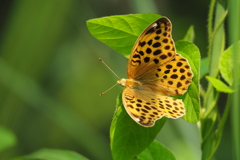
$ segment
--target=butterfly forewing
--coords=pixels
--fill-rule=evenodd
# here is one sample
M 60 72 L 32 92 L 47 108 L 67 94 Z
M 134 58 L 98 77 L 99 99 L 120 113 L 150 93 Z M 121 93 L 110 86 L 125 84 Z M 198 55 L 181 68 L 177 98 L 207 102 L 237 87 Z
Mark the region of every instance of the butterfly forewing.
M 175 57 L 175 48 L 174 43 L 171 37 L 171 22 L 166 17 L 162 17 L 155 21 L 144 30 L 137 40 L 134 46 L 128 62 L 128 78 L 132 78 L 137 79 L 143 78 L 148 70 L 152 68 L 155 68 L 169 61 Z

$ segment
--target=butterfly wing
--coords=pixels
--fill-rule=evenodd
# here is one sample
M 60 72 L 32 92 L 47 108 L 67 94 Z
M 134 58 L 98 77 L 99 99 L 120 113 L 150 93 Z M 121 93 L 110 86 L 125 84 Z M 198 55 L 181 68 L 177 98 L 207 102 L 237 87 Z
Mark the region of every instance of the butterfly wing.
M 137 89 L 133 89 L 128 87 L 126 87 L 123 92 L 122 94 L 122 98 L 124 106 L 127 112 L 135 122 L 145 127 L 150 127 L 154 125 L 156 120 L 157 120 L 165 116 L 169 118 L 178 118 L 184 115 L 185 115 L 185 110 L 184 105 L 181 99 L 176 99 L 171 97 L 158 95 L 154 94 L 153 93 L 150 88 L 145 87 L 141 90 Z
M 171 30 L 172 26 L 170 20 L 165 17 L 163 17 L 158 19 L 148 26 L 139 37 L 136 42 L 132 50 L 128 63 L 128 78 L 139 79 L 143 78 L 149 70 L 153 69 L 173 59 L 176 56 L 174 43 L 171 37 Z
M 139 81 L 146 85 L 154 91 L 156 91 L 160 94 L 165 95 L 171 95 L 176 96 L 184 94 L 187 90 L 189 85 L 191 84 L 191 80 L 193 76 L 190 66 L 187 60 L 175 52 L 175 47 L 174 42 L 171 35 L 172 26 L 170 20 L 165 17 L 162 17 L 155 21 L 147 27 L 139 37 L 134 46 L 128 62 L 128 77 Z
M 147 87 L 151 88 L 154 92 L 158 92 L 159 94 L 177 96 L 182 95 L 186 92 L 188 88 L 191 83 L 193 75 L 191 68 L 187 60 L 178 54 L 176 54 L 175 58 L 168 62 L 155 69 L 148 72 L 146 76 L 148 77 L 144 83 Z

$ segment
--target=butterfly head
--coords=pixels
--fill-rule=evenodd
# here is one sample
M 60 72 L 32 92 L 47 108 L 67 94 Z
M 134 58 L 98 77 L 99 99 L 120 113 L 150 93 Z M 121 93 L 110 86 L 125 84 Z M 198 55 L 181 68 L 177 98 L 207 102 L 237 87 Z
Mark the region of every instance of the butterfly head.
M 122 79 L 116 82 L 119 84 L 123 86 L 128 87 L 132 89 L 140 89 L 142 87 L 142 83 L 133 79 L 123 79 L 125 78 Z
M 123 86 L 126 86 L 126 79 L 122 78 L 122 79 L 117 81 L 117 83 Z

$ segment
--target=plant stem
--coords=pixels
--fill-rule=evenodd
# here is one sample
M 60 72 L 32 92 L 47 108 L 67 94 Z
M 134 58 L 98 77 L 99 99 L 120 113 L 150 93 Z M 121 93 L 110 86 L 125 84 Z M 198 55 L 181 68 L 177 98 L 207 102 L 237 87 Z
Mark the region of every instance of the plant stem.
M 233 104 L 231 114 L 232 112 L 231 119 L 232 138 L 233 154 L 233 158 L 237 160 L 240 160 L 240 136 L 239 138 L 240 132 L 240 111 L 239 107 L 240 103 L 239 97 L 240 95 L 239 78 L 238 67 L 234 67 L 232 72 L 233 76 L 233 84 L 232 88 L 236 91 L 233 94 L 233 98 L 232 102 Z M 231 44 L 236 43 L 240 38 L 240 33 L 239 29 L 240 25 L 240 13 L 239 8 L 240 4 L 239 0 L 230 0 L 229 7 L 229 12 L 230 10 L 229 17 L 229 34 L 230 32 L 229 40 Z M 233 60 L 233 66 L 240 66 L 238 63 L 238 53 L 237 45 L 234 45 L 232 58 Z
M 209 82 L 206 94 L 204 97 L 203 108 L 204 112 L 201 116 L 201 122 L 202 144 L 202 160 L 211 160 L 218 146 L 221 139 L 221 134 L 215 134 L 215 127 L 218 122 L 217 118 L 221 120 L 216 108 L 217 101 L 218 103 L 219 94 L 213 87 Z M 208 50 L 209 64 L 210 68 L 209 69 L 209 76 L 216 78 L 219 72 L 218 66 L 220 57 L 224 50 L 225 44 L 225 37 L 224 33 L 223 22 L 227 14 L 227 12 L 221 4 L 216 0 L 212 0 L 210 4 L 208 22 L 208 36 L 209 46 Z M 214 23 L 214 29 L 213 26 L 213 16 L 215 16 Z M 215 6 L 216 6 L 215 14 L 213 14 Z
M 212 38 L 211 34 L 212 35 L 213 26 L 212 22 L 213 24 L 213 16 L 214 8 L 216 1 L 217 0 L 211 0 L 209 11 L 208 18 L 208 40 L 209 44 L 208 48 L 209 46 L 208 51 L 208 56 L 209 56 L 211 52 L 210 48 L 212 48 Z

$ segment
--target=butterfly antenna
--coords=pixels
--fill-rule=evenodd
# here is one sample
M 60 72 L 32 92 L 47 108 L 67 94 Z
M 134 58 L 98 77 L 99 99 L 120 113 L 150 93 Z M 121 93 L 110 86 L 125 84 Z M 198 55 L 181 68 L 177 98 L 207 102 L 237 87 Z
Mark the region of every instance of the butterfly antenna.
M 110 90 L 118 84 L 117 82 L 116 84 L 115 84 L 111 87 L 99 95 L 101 96 Z
M 99 60 L 112 72 L 118 79 L 122 79 L 108 66 L 100 57 Z M 111 86 L 110 90 L 112 88 Z M 116 84 L 113 86 L 114 87 Z

